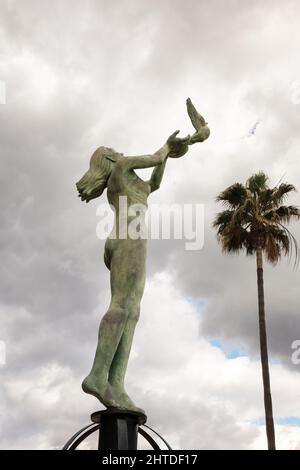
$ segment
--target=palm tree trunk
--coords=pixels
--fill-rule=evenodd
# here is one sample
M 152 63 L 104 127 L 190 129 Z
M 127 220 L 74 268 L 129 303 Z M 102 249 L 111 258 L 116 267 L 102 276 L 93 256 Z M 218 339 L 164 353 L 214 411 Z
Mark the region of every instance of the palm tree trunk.
M 264 293 L 263 266 L 263 260 L 262 251 L 259 247 L 256 251 L 257 271 L 258 302 L 259 330 L 262 371 L 264 395 L 265 416 L 266 424 L 266 430 L 269 450 L 275 450 L 275 435 L 273 415 L 269 370 L 268 351 L 267 343 L 266 324 L 265 316 Z

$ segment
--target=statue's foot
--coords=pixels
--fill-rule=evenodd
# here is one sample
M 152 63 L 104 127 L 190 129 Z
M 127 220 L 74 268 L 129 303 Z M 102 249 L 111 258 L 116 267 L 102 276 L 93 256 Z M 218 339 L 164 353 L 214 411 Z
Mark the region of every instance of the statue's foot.
M 82 383 L 82 388 L 84 392 L 91 395 L 95 397 L 103 404 L 107 407 L 118 407 L 118 403 L 114 400 L 110 384 L 106 381 L 102 380 L 90 373 L 84 380 Z
M 111 391 L 112 397 L 114 402 L 117 403 L 117 408 L 121 409 L 125 411 L 133 411 L 133 412 L 145 414 L 145 411 L 141 408 L 137 407 L 131 399 L 127 394 L 123 388 L 116 388 L 112 386 L 111 387 Z

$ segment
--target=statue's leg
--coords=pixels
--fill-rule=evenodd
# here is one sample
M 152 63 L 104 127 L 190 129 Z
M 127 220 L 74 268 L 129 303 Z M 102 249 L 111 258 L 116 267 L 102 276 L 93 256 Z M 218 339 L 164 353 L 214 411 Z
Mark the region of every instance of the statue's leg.
M 111 391 L 114 401 L 118 403 L 118 407 L 139 412 L 143 412 L 143 410 L 137 407 L 126 393 L 124 383 L 130 353 L 132 345 L 135 328 L 139 318 L 139 308 L 134 307 L 134 308 L 129 309 L 129 314 L 128 319 L 115 355 L 110 369 L 108 381 L 111 386 Z
M 111 387 L 111 392 L 114 399 L 118 404 L 119 407 L 136 411 L 143 411 L 134 404 L 125 391 L 124 384 L 125 377 L 135 329 L 140 315 L 140 303 L 144 291 L 145 281 L 146 240 L 131 241 L 126 245 L 127 249 L 123 256 L 130 258 L 131 262 L 130 268 L 126 271 L 126 276 L 128 280 L 127 285 L 126 308 L 128 312 L 128 318 L 121 338 L 110 368 L 108 380 Z
M 82 383 L 82 387 L 85 392 L 93 395 L 101 401 L 106 406 L 117 406 L 110 392 L 110 388 L 108 384 L 108 375 L 111 364 L 125 327 L 128 316 L 128 314 L 124 306 L 116 304 L 112 301 L 111 305 L 109 309 L 102 319 L 99 327 L 98 342 L 96 353 L 91 371 Z
M 118 282 L 118 270 L 111 270 L 111 283 L 112 297 L 110 306 L 100 323 L 98 335 L 98 343 L 92 368 L 88 376 L 83 380 L 82 387 L 85 392 L 95 396 L 106 406 L 116 406 L 110 393 L 110 387 L 108 383 L 108 375 L 111 364 L 121 338 L 127 321 L 128 313 L 125 307 L 125 299 L 119 296 L 120 290 L 116 289 L 116 285 L 121 284 L 121 278 Z M 106 240 L 104 260 L 106 265 L 110 270 L 114 252 L 117 251 L 118 245 L 110 240 Z
M 97 349 L 91 372 L 83 382 L 82 387 L 85 392 L 94 395 L 106 406 L 114 406 L 129 409 L 130 404 L 132 409 L 134 405 L 129 398 L 125 404 L 124 378 L 126 370 L 134 332 L 137 320 L 139 307 L 145 284 L 145 266 L 146 250 L 145 241 L 129 240 L 115 240 L 109 244 L 112 253 L 110 266 L 111 274 L 111 285 L 112 299 L 110 307 L 100 324 Z M 115 390 L 107 380 L 112 369 L 112 376 L 116 378 L 113 382 Z

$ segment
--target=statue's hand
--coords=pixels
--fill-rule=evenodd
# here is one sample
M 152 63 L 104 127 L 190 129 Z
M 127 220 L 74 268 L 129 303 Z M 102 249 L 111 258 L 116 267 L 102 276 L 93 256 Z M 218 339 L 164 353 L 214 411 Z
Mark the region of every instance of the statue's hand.
M 167 143 L 167 145 L 169 149 L 168 157 L 173 158 L 179 158 L 186 154 L 188 150 L 188 146 L 190 141 L 190 135 L 184 138 L 178 138 L 177 136 L 180 131 L 176 131 L 168 138 Z

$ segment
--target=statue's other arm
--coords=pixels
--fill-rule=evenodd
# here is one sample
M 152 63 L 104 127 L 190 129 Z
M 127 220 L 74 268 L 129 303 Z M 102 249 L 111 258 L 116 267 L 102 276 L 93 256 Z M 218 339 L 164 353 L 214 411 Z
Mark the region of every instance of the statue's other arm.
M 153 171 L 150 179 L 148 182 L 151 188 L 151 192 L 156 191 L 160 186 L 164 173 L 167 159 L 165 159 L 164 162 L 159 165 L 155 167 Z
M 181 157 L 187 153 L 190 140 L 190 136 L 183 138 L 178 138 L 177 135 L 179 131 L 174 132 L 168 139 L 166 144 L 169 150 L 167 156 L 162 163 L 155 167 L 152 173 L 151 178 L 149 182 L 151 188 L 151 192 L 155 191 L 155 190 L 159 189 L 164 173 L 167 159 L 168 157 L 175 158 Z

